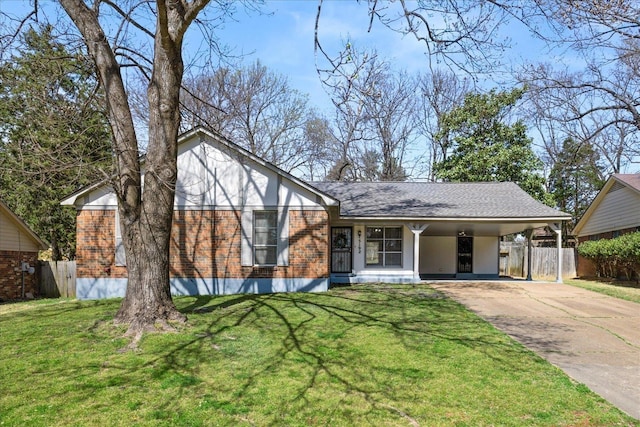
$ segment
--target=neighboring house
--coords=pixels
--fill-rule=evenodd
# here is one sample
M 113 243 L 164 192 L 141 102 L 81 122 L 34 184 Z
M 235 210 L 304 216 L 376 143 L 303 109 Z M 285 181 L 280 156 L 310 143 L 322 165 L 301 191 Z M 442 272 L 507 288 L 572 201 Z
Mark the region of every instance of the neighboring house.
M 46 244 L 19 218 L 9 209 L 7 205 L 0 201 L 0 300 L 10 300 L 24 298 L 27 294 L 36 295 L 38 290 L 35 269 L 38 258 L 38 252 L 47 248 Z
M 575 227 L 572 234 L 577 237 L 579 243 L 589 240 L 608 239 L 630 232 L 640 231 L 640 174 L 613 174 L 607 181 Z M 581 277 L 596 276 L 596 269 L 592 262 L 582 257 L 578 257 L 577 275 Z
M 216 294 L 327 290 L 331 283 L 354 283 L 375 281 L 411 282 L 426 278 L 494 278 L 499 276 L 499 236 L 549 225 L 555 228 L 569 216 L 536 201 L 513 183 L 446 184 L 442 183 L 308 183 L 294 177 L 219 136 L 200 128 L 181 135 L 178 156 L 178 170 L 171 252 L 172 293 L 177 294 Z M 126 261 L 121 243 L 115 196 L 106 183 L 99 183 L 73 194 L 62 202 L 77 208 L 77 294 L 79 298 L 123 296 L 126 288 Z

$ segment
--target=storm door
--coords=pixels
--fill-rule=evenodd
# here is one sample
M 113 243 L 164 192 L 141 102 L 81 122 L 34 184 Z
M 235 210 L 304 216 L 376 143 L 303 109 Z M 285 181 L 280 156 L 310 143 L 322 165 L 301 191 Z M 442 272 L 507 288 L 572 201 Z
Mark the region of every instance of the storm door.
M 464 237 L 460 236 L 462 237 L 458 237 L 457 250 L 458 254 L 457 273 L 472 273 L 473 245 L 473 237 Z
M 351 273 L 352 269 L 352 227 L 332 227 L 331 232 L 331 271 L 335 273 Z

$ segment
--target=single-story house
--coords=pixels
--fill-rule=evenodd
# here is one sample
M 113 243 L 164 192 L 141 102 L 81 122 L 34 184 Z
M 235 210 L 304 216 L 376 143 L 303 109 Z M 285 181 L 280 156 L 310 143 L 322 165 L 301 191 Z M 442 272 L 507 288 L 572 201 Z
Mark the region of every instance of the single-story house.
M 37 295 L 38 286 L 35 271 L 38 260 L 38 252 L 47 248 L 46 244 L 32 231 L 26 223 L 10 210 L 8 206 L 0 200 L 0 300 L 11 300 L 23 298 L 28 294 Z
M 331 283 L 390 282 L 413 282 L 425 278 L 497 278 L 499 274 L 499 236 L 549 225 L 559 232 L 561 221 L 569 219 L 568 215 L 539 203 L 513 183 L 420 183 L 416 182 L 346 183 L 308 183 L 285 172 L 218 135 L 200 127 L 181 136 L 178 154 L 178 168 L 171 252 L 172 293 L 177 294 L 216 294 L 327 290 Z M 70 196 L 62 202 L 77 208 L 77 294 L 79 298 L 122 297 L 127 287 L 126 259 L 122 250 L 115 196 L 107 183 L 97 183 Z
M 613 174 L 607 181 L 574 228 L 572 234 L 577 237 L 579 243 L 589 240 L 610 239 L 626 233 L 640 231 L 640 174 Z M 591 261 L 579 256 L 578 258 L 577 273 L 579 277 L 595 276 L 596 272 L 595 266 Z

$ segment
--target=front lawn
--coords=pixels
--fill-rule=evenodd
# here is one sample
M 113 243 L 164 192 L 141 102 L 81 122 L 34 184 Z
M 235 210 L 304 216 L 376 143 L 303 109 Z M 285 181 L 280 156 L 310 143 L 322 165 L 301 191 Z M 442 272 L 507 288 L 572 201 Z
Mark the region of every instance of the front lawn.
M 220 297 L 177 298 L 177 305 L 189 316 L 189 324 L 176 333 L 146 335 L 136 351 L 124 351 L 123 329 L 114 328 L 112 320 L 120 301 L 47 301 L 0 305 L 0 426 L 124 426 L 135 425 L 168 426 L 624 426 L 640 425 L 594 394 L 459 305 L 424 285 L 377 285 L 335 289 L 323 294 L 240 295 Z
M 618 298 L 638 303 L 640 303 L 640 285 L 634 282 L 601 281 L 574 279 L 569 280 L 564 280 L 566 284 L 572 285 Z

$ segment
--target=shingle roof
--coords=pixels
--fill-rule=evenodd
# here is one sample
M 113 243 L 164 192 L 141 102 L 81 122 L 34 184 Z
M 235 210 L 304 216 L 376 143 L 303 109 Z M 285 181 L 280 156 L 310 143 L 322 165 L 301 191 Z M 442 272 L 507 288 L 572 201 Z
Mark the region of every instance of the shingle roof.
M 340 215 L 344 216 L 357 217 L 396 217 L 429 218 L 559 218 L 567 219 L 569 215 L 538 202 L 514 183 L 507 182 L 475 183 L 439 183 L 405 182 L 313 182 L 312 186 L 341 201 Z
M 638 191 L 640 191 L 640 174 L 614 174 L 613 176 L 630 187 Z

